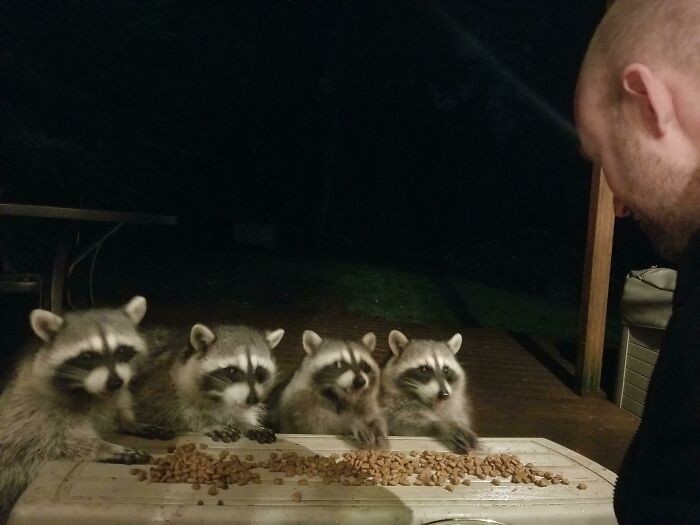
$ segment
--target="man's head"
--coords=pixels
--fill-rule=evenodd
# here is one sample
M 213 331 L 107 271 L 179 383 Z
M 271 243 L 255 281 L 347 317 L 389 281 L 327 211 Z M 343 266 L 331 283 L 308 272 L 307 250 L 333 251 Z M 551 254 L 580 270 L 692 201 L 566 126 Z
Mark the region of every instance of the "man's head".
M 590 158 L 601 165 L 615 197 L 615 211 L 618 216 L 633 215 L 663 256 L 674 259 L 682 252 L 692 234 L 700 228 L 700 0 L 616 0 L 596 30 L 584 60 L 577 88 L 575 112 L 583 152 Z

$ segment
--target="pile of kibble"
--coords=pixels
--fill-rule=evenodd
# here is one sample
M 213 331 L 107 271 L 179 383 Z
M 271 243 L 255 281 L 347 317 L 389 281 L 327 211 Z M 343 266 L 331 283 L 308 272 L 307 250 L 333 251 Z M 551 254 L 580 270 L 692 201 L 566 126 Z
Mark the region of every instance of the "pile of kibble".
M 142 481 L 147 480 L 153 483 L 190 483 L 195 491 L 208 484 L 208 494 L 213 496 L 232 485 L 261 484 L 260 475 L 251 470 L 261 468 L 274 472 L 284 473 L 282 477 L 275 478 L 272 483 L 280 485 L 284 483 L 283 477 L 298 477 L 298 485 L 308 485 L 308 478 L 320 478 L 324 484 L 403 486 L 441 486 L 452 492 L 458 484 L 470 485 L 470 476 L 483 480 L 490 478 L 492 484 L 498 485 L 509 478 L 512 483 L 533 484 L 539 487 L 559 484 L 568 485 L 570 481 L 558 474 L 542 470 L 529 463 L 524 465 L 515 455 L 503 454 L 483 457 L 429 451 L 395 452 L 362 450 L 324 456 L 301 456 L 294 452 L 271 453 L 266 461 L 254 461 L 252 454 L 241 458 L 226 451 L 220 451 L 218 459 L 202 450 L 208 447 L 202 443 L 199 450 L 192 442 L 176 448 L 171 446 L 166 456 L 151 459 L 150 473 L 136 467 L 130 471 Z M 293 499 L 300 502 L 300 493 L 295 492 Z M 577 488 L 586 489 L 586 484 L 580 483 Z

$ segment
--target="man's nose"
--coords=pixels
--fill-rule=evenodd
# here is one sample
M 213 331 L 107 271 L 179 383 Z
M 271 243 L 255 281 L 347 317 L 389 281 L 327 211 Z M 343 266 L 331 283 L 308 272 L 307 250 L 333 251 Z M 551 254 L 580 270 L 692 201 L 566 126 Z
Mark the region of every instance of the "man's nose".
M 628 216 L 631 214 L 631 210 L 627 206 L 625 203 L 616 196 L 613 196 L 613 206 L 616 217 L 623 218 Z

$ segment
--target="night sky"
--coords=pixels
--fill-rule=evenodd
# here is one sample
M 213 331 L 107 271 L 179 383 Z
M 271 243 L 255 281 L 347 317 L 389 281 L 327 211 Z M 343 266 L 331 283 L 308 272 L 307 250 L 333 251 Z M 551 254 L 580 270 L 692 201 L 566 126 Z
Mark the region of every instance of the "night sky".
M 1 200 L 179 214 L 184 238 L 205 239 L 204 244 L 223 249 L 233 246 L 232 224 L 249 223 L 273 225 L 288 249 L 340 250 L 344 255 L 481 275 L 488 280 L 490 267 L 520 283 L 531 278 L 536 290 L 556 282 L 579 294 L 591 168 L 580 156 L 571 126 L 573 89 L 587 41 L 604 10 L 605 0 L 483 0 L 432 2 L 315 2 L 35 1 L 5 1 L 0 8 L 0 126 L 2 154 Z M 614 267 L 617 277 L 651 260 L 649 249 L 633 225 L 620 226 Z

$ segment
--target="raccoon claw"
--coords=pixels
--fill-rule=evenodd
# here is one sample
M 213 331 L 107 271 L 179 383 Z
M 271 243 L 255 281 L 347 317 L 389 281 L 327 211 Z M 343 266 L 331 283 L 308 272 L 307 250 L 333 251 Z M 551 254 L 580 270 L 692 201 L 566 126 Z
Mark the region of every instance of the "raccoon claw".
M 465 453 L 477 446 L 478 439 L 475 433 L 468 429 L 457 428 L 453 429 L 450 441 L 458 452 Z
M 276 436 L 273 430 L 264 427 L 260 427 L 260 428 L 248 430 L 245 434 L 247 438 L 253 441 L 263 444 L 268 444 L 276 441 Z
M 128 465 L 135 464 L 145 464 L 151 459 L 151 455 L 145 451 L 129 448 L 122 448 L 124 449 L 113 454 L 112 456 L 102 460 L 102 462 L 116 464 L 124 464 Z
M 152 425 L 144 424 L 139 427 L 133 434 L 147 439 L 169 440 L 175 437 L 175 432 L 170 429 L 163 427 Z
M 225 427 L 206 432 L 204 434 L 209 437 L 216 442 L 220 441 L 224 443 L 229 443 L 237 441 L 240 437 L 240 432 L 236 429 L 232 427 Z

